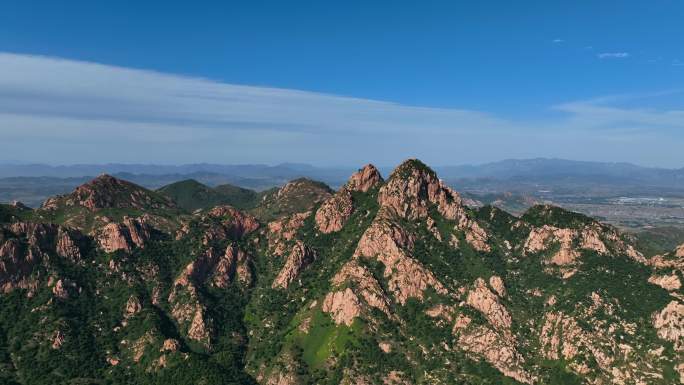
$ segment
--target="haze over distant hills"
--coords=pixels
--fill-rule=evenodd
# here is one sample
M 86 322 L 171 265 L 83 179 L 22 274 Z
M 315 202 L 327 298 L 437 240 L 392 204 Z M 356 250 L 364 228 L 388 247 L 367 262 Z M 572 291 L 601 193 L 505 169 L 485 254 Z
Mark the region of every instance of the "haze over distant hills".
M 627 163 L 613 163 L 538 158 L 534 159 L 512 159 L 477 165 L 463 165 L 434 167 L 445 182 L 481 204 L 493 204 L 515 213 L 522 212 L 536 202 L 552 203 L 599 218 L 617 225 L 636 228 L 665 225 L 684 226 L 684 169 L 672 169 L 645 167 Z M 129 164 L 86 164 L 53 166 L 41 164 L 23 164 L 15 163 L 0 163 L 0 202 L 19 200 L 32 207 L 38 207 L 48 196 L 65 193 L 97 175 L 105 173 L 154 189 L 191 179 L 211 188 L 222 185 L 230 185 L 259 192 L 282 185 L 297 178 L 307 178 L 323 182 L 334 188 L 341 186 L 356 167 L 321 167 L 307 164 L 287 163 L 275 165 L 256 164 L 228 165 L 203 163 L 180 165 Z M 379 167 L 383 173 L 389 173 L 389 167 Z
M 660 180 L 667 181 L 681 179 L 684 175 L 684 169 L 671 169 L 646 167 L 624 162 L 602 162 L 580 161 L 561 159 L 535 158 L 533 159 L 511 159 L 478 165 L 445 166 L 436 168 L 448 177 L 469 178 L 480 178 L 484 177 L 497 178 L 509 178 L 513 177 L 530 178 L 536 177 L 545 178 L 587 177 L 594 177 L 598 176 L 637 180 Z
M 56 177 L 61 178 L 91 176 L 103 173 L 145 175 L 155 176 L 212 174 L 229 176 L 233 178 L 287 180 L 303 176 L 324 181 L 334 185 L 343 183 L 350 170 L 355 167 L 320 167 L 312 165 L 295 163 L 284 163 L 276 165 L 254 164 L 245 164 L 229 165 L 205 163 L 174 165 L 138 164 L 82 164 L 66 165 L 26 164 L 6 161 L 0 163 L 0 178 L 15 177 Z M 535 158 L 533 159 L 510 159 L 482 164 L 447 165 L 435 168 L 444 179 L 479 178 L 507 179 L 514 178 L 532 178 L 555 179 L 575 178 L 606 179 L 625 181 L 642 181 L 667 186 L 684 185 L 684 168 L 673 169 L 646 167 L 628 163 L 580 161 L 561 159 Z M 390 167 L 379 167 L 387 172 Z

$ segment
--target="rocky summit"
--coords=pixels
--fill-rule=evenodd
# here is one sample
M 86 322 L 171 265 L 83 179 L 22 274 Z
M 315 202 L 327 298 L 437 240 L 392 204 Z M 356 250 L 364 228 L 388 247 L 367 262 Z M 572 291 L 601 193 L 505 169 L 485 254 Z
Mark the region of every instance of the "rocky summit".
M 473 208 L 421 161 L 410 158 L 384 179 L 372 164 L 359 169 L 337 192 L 318 182 L 300 178 L 266 193 L 240 192 L 250 200 L 241 209 L 225 204 L 226 199 L 207 187 L 189 182 L 154 192 L 105 174 L 66 195 L 48 199 L 40 209 L 2 206 L 0 232 L 0 384 L 254 384 L 271 385 L 326 384 L 334 385 L 477 384 L 684 384 L 684 245 L 663 255 L 645 257 L 632 237 L 589 217 L 542 204 L 517 217 L 492 206 Z M 211 197 L 194 203 L 192 196 Z

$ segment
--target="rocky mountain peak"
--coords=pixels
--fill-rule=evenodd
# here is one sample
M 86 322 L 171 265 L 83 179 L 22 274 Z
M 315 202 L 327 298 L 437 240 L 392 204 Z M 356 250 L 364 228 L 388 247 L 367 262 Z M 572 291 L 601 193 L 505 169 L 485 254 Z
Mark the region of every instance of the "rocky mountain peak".
M 397 166 L 392 172 L 389 177 L 390 180 L 398 178 L 400 179 L 404 179 L 412 175 L 415 176 L 421 176 L 425 178 L 437 179 L 437 173 L 420 160 L 416 158 L 409 158 Z
M 367 164 L 352 175 L 349 179 L 345 187 L 351 191 L 358 191 L 365 192 L 383 183 L 383 179 L 378 169 L 373 164 Z
M 415 159 L 409 159 L 400 164 L 391 174 L 386 184 L 381 188 L 378 200 L 382 207 L 386 207 L 403 217 L 410 218 L 423 218 L 427 216 L 429 205 L 434 204 L 442 215 L 449 219 L 462 219 L 464 211 L 460 195 L 444 184 L 437 176 L 435 172 L 419 160 Z
M 54 197 L 45 201 L 42 208 L 47 209 L 55 209 L 66 207 L 80 206 L 92 211 L 111 208 L 124 209 L 168 209 L 176 206 L 170 199 L 130 182 L 119 179 L 107 174 L 102 174 L 96 178 L 79 186 L 70 194 Z
M 292 214 L 299 213 L 311 210 L 317 205 L 332 196 L 333 191 L 330 187 L 323 183 L 304 178 L 299 178 L 289 182 L 280 188 L 276 189 L 264 194 L 259 206 L 253 211 L 259 219 L 266 221 Z
M 359 192 L 366 193 L 383 183 L 383 179 L 376 167 L 372 164 L 368 164 L 352 175 L 344 186 L 332 196 L 325 200 L 316 212 L 315 217 L 317 228 L 324 233 L 329 233 L 341 230 L 354 211 L 354 200 L 351 192 Z

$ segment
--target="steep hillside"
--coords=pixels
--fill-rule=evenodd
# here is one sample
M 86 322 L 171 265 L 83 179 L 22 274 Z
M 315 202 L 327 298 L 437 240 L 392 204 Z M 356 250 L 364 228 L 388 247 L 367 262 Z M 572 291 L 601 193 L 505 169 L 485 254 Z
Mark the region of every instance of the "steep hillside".
M 247 209 L 252 208 L 257 205 L 259 195 L 253 190 L 243 188 L 229 184 L 224 184 L 214 187 L 214 190 L 227 197 L 229 197 L 225 203 L 235 207 Z
M 316 384 L 684 384 L 684 247 L 650 258 L 643 257 L 632 237 L 588 217 L 546 205 L 534 206 L 518 218 L 492 206 L 472 209 L 427 166 L 413 158 L 401 164 L 385 180 L 371 164 L 357 171 L 337 192 L 310 180 L 297 180 L 264 195 L 249 213 L 224 204 L 177 217 L 177 227 L 162 227 L 149 220 L 151 215 L 172 217 L 178 211 L 173 205 L 133 207 L 118 197 L 132 194 L 127 184 L 115 183 L 124 190 L 98 200 L 135 214 L 112 220 L 88 233 L 70 226 L 20 221 L 0 227 L 0 382 L 22 384 L 126 383 L 145 384 L 252 384 L 275 385 Z M 108 209 L 77 203 L 76 195 L 56 199 L 61 207 L 78 207 L 98 213 Z
M 156 191 L 171 199 L 180 207 L 191 212 L 198 209 L 205 209 L 220 205 L 229 205 L 240 208 L 249 208 L 255 205 L 257 198 L 257 193 L 252 190 L 242 188 L 228 184 L 222 185 L 212 188 L 202 184 L 192 179 L 188 179 L 165 186 Z
M 89 232 L 93 231 L 105 224 L 115 221 L 119 221 L 129 216 L 139 216 L 146 215 L 148 220 L 167 230 L 174 227 L 178 216 L 181 212 L 170 198 L 137 185 L 108 175 L 104 174 L 92 180 L 79 186 L 71 193 L 47 199 L 39 209 L 33 211 L 31 220 L 37 222 L 47 222 L 61 224 L 77 228 Z
M 265 220 L 270 220 L 281 216 L 308 211 L 312 209 L 332 194 L 332 190 L 328 186 L 323 183 L 304 178 L 300 178 L 292 181 L 280 188 L 276 188 L 262 192 L 260 195 L 260 200 L 257 206 L 251 211 L 259 218 Z

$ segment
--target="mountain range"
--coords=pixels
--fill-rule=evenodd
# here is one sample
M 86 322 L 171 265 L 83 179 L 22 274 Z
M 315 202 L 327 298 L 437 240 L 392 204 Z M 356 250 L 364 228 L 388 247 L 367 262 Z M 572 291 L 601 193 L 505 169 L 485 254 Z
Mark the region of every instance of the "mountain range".
M 85 164 L 54 166 L 39 164 L 0 163 L 0 178 L 15 177 L 45 177 L 68 178 L 98 175 L 102 173 L 156 176 L 177 175 L 226 175 L 237 179 L 268 178 L 289 180 L 299 177 L 306 177 L 323 181 L 332 185 L 341 185 L 354 167 L 318 167 L 306 164 L 286 163 L 272 166 L 259 164 L 245 165 L 197 164 L 174 165 L 134 164 Z M 488 178 L 500 179 L 519 178 L 525 179 L 542 178 L 566 178 L 570 177 L 607 178 L 624 181 L 648 181 L 652 183 L 681 186 L 684 181 L 684 168 L 674 169 L 647 167 L 626 163 L 611 163 L 542 158 L 534 159 L 511 159 L 477 165 L 440 166 L 434 168 L 445 179 Z M 380 167 L 381 172 L 389 172 L 392 168 Z
M 626 163 L 602 163 L 540 158 L 523 160 L 507 160 L 479 165 L 444 166 L 434 168 L 447 184 L 464 192 L 480 195 L 509 193 L 549 200 L 583 197 L 628 197 L 653 196 L 684 197 L 684 170 L 642 167 Z M 335 188 L 344 184 L 353 167 L 330 168 L 288 163 L 273 166 L 265 165 L 236 165 L 194 164 L 177 166 L 121 164 L 53 166 L 37 164 L 0 163 L 0 202 L 19 200 L 34 208 L 50 195 L 65 193 L 97 175 L 105 173 L 154 189 L 176 182 L 192 179 L 209 186 L 215 186 L 228 184 L 252 190 L 261 191 L 281 186 L 291 180 L 302 177 L 321 181 Z M 387 173 L 392 169 L 380 167 L 380 172 Z M 550 191 L 554 196 L 544 195 Z
M 472 208 L 431 169 L 417 159 L 408 159 L 385 177 L 371 164 L 355 172 L 337 189 L 303 177 L 258 194 L 186 181 L 154 191 L 109 175 L 101 175 L 64 194 L 49 198 L 36 210 L 17 204 L 0 206 L 0 383 L 9 384 L 261 384 L 265 385 L 346 384 L 684 384 L 684 245 L 659 255 L 646 256 L 633 236 L 581 214 L 548 205 L 535 205 L 518 217 L 492 206 Z

